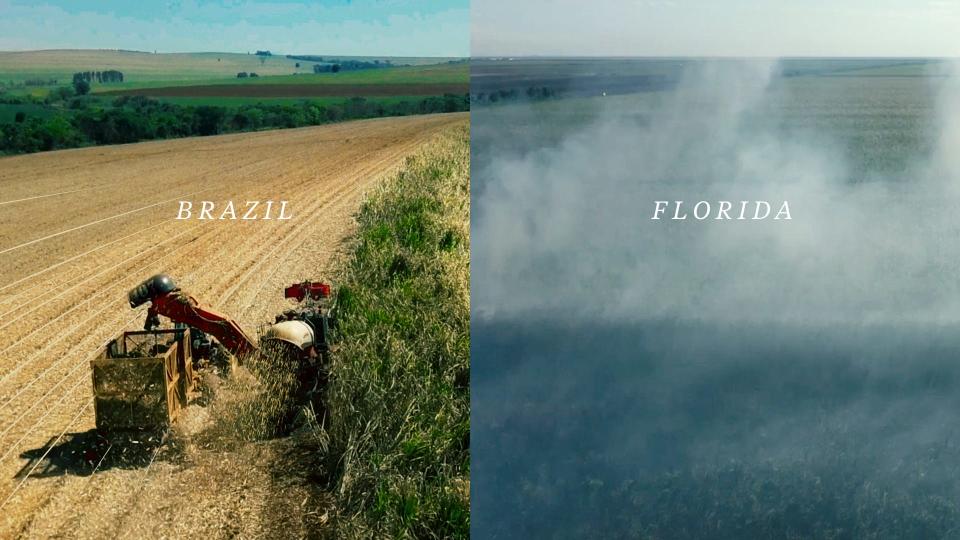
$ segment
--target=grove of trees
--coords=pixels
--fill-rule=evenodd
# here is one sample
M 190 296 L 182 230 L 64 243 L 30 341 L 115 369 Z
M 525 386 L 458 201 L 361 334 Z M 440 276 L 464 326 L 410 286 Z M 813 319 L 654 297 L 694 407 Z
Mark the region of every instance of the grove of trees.
M 313 73 L 338 73 L 341 69 L 341 64 L 313 64 Z
M 78 95 L 84 95 L 88 94 L 90 90 L 90 86 L 89 82 L 83 79 L 75 79 L 73 82 L 73 86 L 74 92 Z
M 389 60 L 380 61 L 379 59 L 371 61 L 354 60 L 350 59 L 346 60 L 331 58 L 324 59 L 324 57 L 316 56 L 288 55 L 287 57 L 293 59 L 311 61 L 320 63 L 313 66 L 314 73 L 322 73 L 344 71 L 352 71 L 359 70 L 398 67 Z
M 91 83 L 95 82 L 100 83 L 104 83 L 123 82 L 124 77 L 122 72 L 115 70 L 108 70 L 104 71 L 89 71 L 74 73 L 73 76 L 73 81 L 75 84 L 78 80 L 82 80 Z

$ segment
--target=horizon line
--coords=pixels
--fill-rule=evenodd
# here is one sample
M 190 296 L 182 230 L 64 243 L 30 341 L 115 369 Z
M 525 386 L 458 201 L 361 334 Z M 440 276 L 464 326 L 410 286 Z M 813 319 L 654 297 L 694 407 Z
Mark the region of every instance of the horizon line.
M 39 49 L 0 49 L 0 53 L 56 52 L 61 51 L 96 51 L 137 53 L 154 55 L 169 54 L 235 54 L 256 56 L 255 52 L 245 51 L 240 52 L 236 51 L 197 50 L 193 51 L 182 51 L 178 52 L 172 51 L 149 51 L 133 49 L 115 48 L 41 48 Z M 398 58 L 470 58 L 469 56 L 423 55 L 400 54 L 396 55 L 381 55 L 342 53 L 298 53 L 274 52 L 269 49 L 259 49 L 270 51 L 272 56 L 344 56 Z

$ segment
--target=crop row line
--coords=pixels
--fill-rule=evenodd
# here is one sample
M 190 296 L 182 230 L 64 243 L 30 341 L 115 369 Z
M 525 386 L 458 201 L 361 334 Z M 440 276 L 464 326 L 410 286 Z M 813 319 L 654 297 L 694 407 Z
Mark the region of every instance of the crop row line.
M 196 229 L 201 224 L 197 224 L 175 236 L 169 238 L 135 254 L 113 265 L 87 277 L 83 280 L 79 281 L 68 287 L 61 289 L 60 293 L 39 303 L 29 310 L 6 322 L 0 326 L 0 331 L 17 321 L 55 300 L 67 294 L 71 291 L 78 288 L 89 281 L 115 269 L 152 251 Z M 29 302 L 3 315 L 5 316 L 20 308 L 30 304 Z M 11 345 L 0 352 L 1 355 L 14 345 Z
M 158 202 L 132 210 L 104 218 L 99 219 L 89 223 L 68 229 L 10 247 L 0 251 L 0 255 L 14 251 L 43 241 L 61 236 L 94 225 L 115 219 L 174 201 L 183 199 L 212 189 L 214 188 L 206 188 L 195 192 Z
M 28 338 L 63 318 L 70 313 L 104 295 L 119 286 L 123 285 L 123 281 L 117 280 L 113 284 L 103 288 L 67 310 L 57 317 L 39 326 L 29 333 L 22 336 L 15 342 L 0 351 L 0 357 Z M 159 259 L 150 261 L 125 275 L 125 277 L 148 268 L 156 262 L 176 253 L 191 243 L 187 242 L 162 255 Z M 44 347 L 35 352 L 30 358 L 34 358 L 54 344 L 60 341 L 70 334 L 61 332 L 57 338 L 47 341 Z M 83 329 L 83 325 L 102 313 L 111 309 L 112 305 L 108 304 L 95 312 L 74 327 Z M 20 361 L 17 367 L 0 377 L 0 384 L 2 384 L 29 363 L 28 361 Z M 178 238 L 174 237 L 168 240 Z
M 54 264 L 27 276 L 19 279 L 0 288 L 0 292 L 6 289 L 17 285 L 25 281 L 32 279 L 58 267 L 78 259 L 94 253 L 109 246 L 138 235 L 172 221 L 175 221 L 173 217 L 125 236 L 100 245 L 87 251 Z M 3 299 L 5 302 L 9 302 L 29 293 L 33 290 L 43 285 L 41 282 L 25 289 L 10 297 Z M 0 316 L 0 318 L 21 308 L 22 305 L 11 310 Z

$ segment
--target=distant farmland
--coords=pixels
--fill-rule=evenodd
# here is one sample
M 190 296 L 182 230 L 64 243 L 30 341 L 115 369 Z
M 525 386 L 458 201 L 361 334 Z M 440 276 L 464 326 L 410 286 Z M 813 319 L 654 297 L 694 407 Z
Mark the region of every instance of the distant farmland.
M 307 74 L 303 73 L 265 76 L 258 71 L 258 77 L 237 78 L 234 72 L 229 77 L 213 76 L 202 79 L 176 80 L 137 80 L 130 78 L 121 83 L 104 84 L 94 87 L 93 92 L 126 89 L 152 88 L 171 86 L 224 85 L 303 85 L 307 84 L 330 85 L 407 84 L 444 84 L 451 83 L 468 84 L 471 72 L 466 62 L 411 66 L 398 66 L 386 68 L 345 71 L 337 73 Z
M 72 85 L 73 73 L 115 70 L 123 73 L 122 82 L 94 82 L 89 92 L 94 95 L 145 95 L 153 97 L 246 97 L 266 99 L 274 98 L 428 96 L 449 93 L 466 94 L 469 90 L 469 67 L 465 62 L 442 58 L 319 56 L 310 58 L 324 58 L 325 62 L 288 58 L 282 55 L 265 56 L 231 53 L 183 53 L 155 54 L 142 52 L 103 50 L 45 50 L 18 52 L 0 52 L 0 93 L 9 96 L 27 96 L 42 100 L 58 89 Z M 350 60 L 377 61 L 390 67 L 346 70 L 336 73 L 314 73 L 314 65 Z M 275 85 L 283 88 L 242 91 L 225 87 L 231 86 L 254 87 Z M 189 91 L 171 87 L 205 87 Z M 336 89 L 315 89 L 314 85 L 336 87 Z M 380 88 L 367 88 L 368 85 L 386 85 Z
M 611 58 L 518 58 L 514 59 L 475 59 L 471 61 L 471 89 L 476 104 L 486 104 L 528 99 L 557 98 L 584 98 L 672 91 L 682 81 L 685 73 L 705 61 L 701 58 Z M 862 59 L 785 58 L 771 61 L 771 70 L 786 78 L 823 77 L 848 78 L 881 77 L 922 78 L 937 74 L 942 67 L 940 60 L 916 58 Z M 728 59 L 718 63 L 722 65 L 738 61 Z
M 334 55 L 289 57 L 277 54 L 195 53 L 161 54 L 127 51 L 93 50 L 51 50 L 20 52 L 0 52 L 0 155 L 26 153 L 99 144 L 112 144 L 232 132 L 309 126 L 365 118 L 469 111 L 469 65 L 465 60 L 442 58 L 360 57 Z
M 463 94 L 469 91 L 469 83 L 441 83 L 437 84 L 295 84 L 229 85 L 225 84 L 158 87 L 107 91 L 102 95 L 143 95 L 153 97 L 254 97 L 258 98 L 329 97 L 426 96 L 448 94 Z
M 61 84 L 70 84 L 72 73 L 85 70 L 118 70 L 124 73 L 127 82 L 157 81 L 204 80 L 231 77 L 242 71 L 255 72 L 262 76 L 289 75 L 295 73 L 312 74 L 314 62 L 287 58 L 282 55 L 263 57 L 252 54 L 207 52 L 189 53 L 156 53 L 133 51 L 105 50 L 41 50 L 0 52 L 0 81 L 21 81 L 29 79 L 56 79 Z M 391 61 L 394 65 L 418 65 L 444 63 L 450 58 L 376 57 L 359 57 L 331 55 L 329 58 Z

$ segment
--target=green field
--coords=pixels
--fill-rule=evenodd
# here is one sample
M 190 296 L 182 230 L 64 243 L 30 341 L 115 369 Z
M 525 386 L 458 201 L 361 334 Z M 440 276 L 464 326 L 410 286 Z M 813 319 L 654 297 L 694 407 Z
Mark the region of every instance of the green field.
M 290 75 L 294 73 L 313 74 L 313 62 L 289 59 L 281 55 L 262 58 L 253 54 L 204 52 L 196 53 L 156 53 L 108 50 L 41 50 L 43 51 L 0 52 L 0 82 L 20 82 L 30 79 L 57 79 L 58 83 L 66 84 L 70 82 L 73 73 L 78 71 L 115 69 L 124 72 L 126 82 L 133 83 L 148 81 L 191 81 L 233 78 L 241 71 L 255 72 L 262 76 Z M 441 63 L 451 59 L 445 58 L 376 57 L 354 57 L 330 55 L 339 59 L 375 60 L 388 60 L 397 65 L 406 64 L 417 65 Z
M 313 67 L 317 62 L 291 59 L 281 55 L 265 57 L 252 54 L 222 53 L 179 53 L 157 54 L 142 52 L 103 50 L 46 50 L 19 52 L 0 52 L 0 94 L 43 101 L 58 87 L 70 86 L 75 72 L 117 70 L 124 74 L 124 83 L 92 83 L 91 93 L 107 93 L 116 91 L 203 85 L 342 85 L 347 86 L 389 84 L 469 84 L 469 66 L 464 63 L 449 63 L 449 58 L 373 57 L 335 56 L 340 60 L 389 61 L 397 67 L 314 74 Z M 256 73 L 258 77 L 236 78 L 239 72 Z M 353 91 L 346 89 L 342 97 L 351 97 Z M 210 98 L 202 98 L 206 104 L 214 104 Z
M 347 97 L 289 98 L 266 98 L 244 97 L 158 97 L 158 101 L 185 106 L 212 106 L 235 107 L 246 105 L 264 104 L 269 105 L 297 105 L 308 102 L 321 106 L 333 105 L 342 103 Z M 368 101 L 383 104 L 391 104 L 406 101 L 416 101 L 422 99 L 422 96 L 385 96 L 379 97 L 363 98 Z M 113 99 L 104 95 L 103 99 Z
M 228 77 L 210 77 L 202 79 L 164 80 L 132 80 L 119 83 L 95 85 L 93 92 L 107 92 L 117 90 L 178 86 L 217 85 L 228 85 L 315 84 L 344 85 L 379 84 L 410 84 L 469 83 L 469 68 L 467 64 L 439 64 L 432 65 L 373 69 L 321 74 L 307 73 L 267 76 L 255 70 L 261 76 L 253 78 L 237 78 L 234 74 Z
M 4 104 L 0 103 L 0 124 L 5 123 L 10 123 L 14 122 L 17 112 L 23 112 L 28 117 L 35 117 L 45 119 L 56 115 L 57 109 L 39 104 Z

